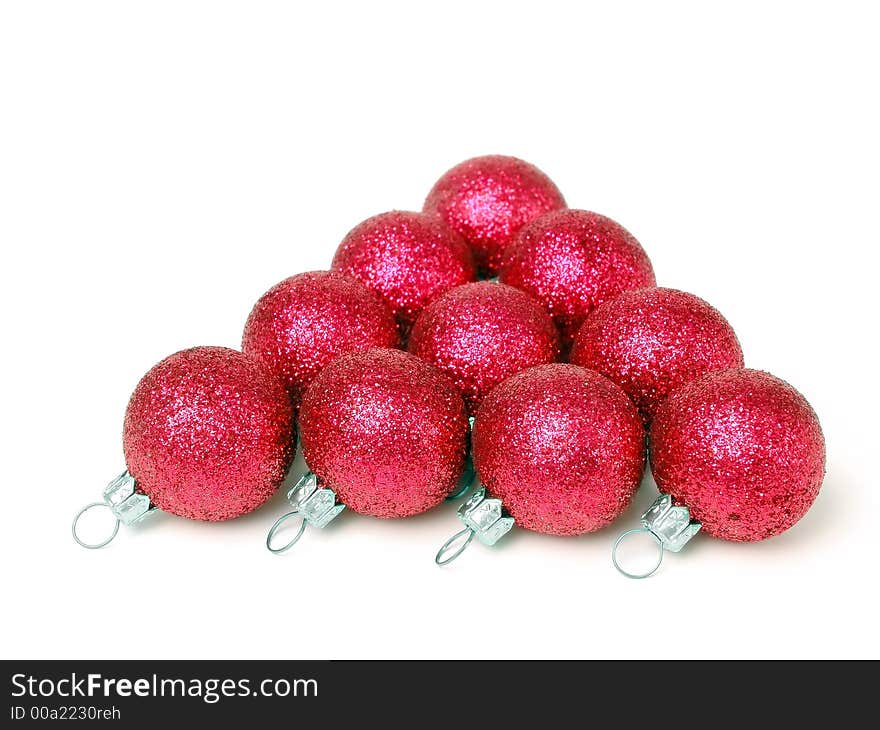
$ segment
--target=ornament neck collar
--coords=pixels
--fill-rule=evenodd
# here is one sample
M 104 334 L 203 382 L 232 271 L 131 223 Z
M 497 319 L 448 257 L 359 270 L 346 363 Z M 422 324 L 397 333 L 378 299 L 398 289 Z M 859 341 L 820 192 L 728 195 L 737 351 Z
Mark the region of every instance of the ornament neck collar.
M 685 506 L 673 505 L 672 496 L 662 493 L 641 517 L 641 527 L 625 531 L 616 540 L 612 549 L 612 563 L 621 574 L 631 579 L 642 579 L 653 575 L 660 567 L 665 551 L 678 553 L 701 528 L 701 523 L 691 520 L 689 509 Z M 622 543 L 631 536 L 642 533 L 649 535 L 658 547 L 657 560 L 648 571 L 637 573 L 628 571 L 621 566 L 618 557 L 618 551 Z

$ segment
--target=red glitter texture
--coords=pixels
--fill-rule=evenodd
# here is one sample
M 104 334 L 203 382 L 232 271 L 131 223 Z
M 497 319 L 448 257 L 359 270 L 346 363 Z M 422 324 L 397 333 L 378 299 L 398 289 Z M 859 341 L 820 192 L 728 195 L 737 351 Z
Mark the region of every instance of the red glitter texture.
M 597 371 L 621 386 L 638 406 L 646 423 L 650 423 L 658 405 L 675 389 L 707 372 L 744 365 L 742 351 L 733 329 L 719 312 L 703 300 L 689 293 L 663 288 L 646 288 L 623 293 L 597 307 L 587 318 L 575 338 L 570 357 L 571 362 Z
M 259 299 L 251 312 L 244 329 L 242 349 L 246 354 L 265 364 L 285 382 L 296 406 L 307 387 L 324 366 L 340 355 L 373 347 L 397 347 L 401 341 L 393 314 L 380 299 L 359 282 L 339 272 L 318 271 L 300 274 L 280 282 Z
M 639 484 L 645 463 L 645 432 L 637 410 L 620 387 L 595 372 L 569 364 L 553 364 L 534 367 L 514 375 L 492 391 L 477 412 L 473 436 L 473 460 L 481 482 L 493 496 L 499 498 L 520 527 L 547 534 L 576 535 L 597 530 L 609 524 L 625 510 Z
M 569 343 L 588 314 L 599 304 L 627 290 L 654 286 L 656 281 L 650 260 L 638 241 L 624 228 L 612 220 L 596 213 L 580 210 L 561 210 L 545 214 L 525 225 L 507 250 L 499 274 L 499 280 L 529 293 L 549 310 L 561 332 L 565 343 Z
M 468 422 L 461 396 L 449 380 L 433 367 L 400 350 L 374 349 L 365 352 L 347 355 L 335 360 L 320 373 L 305 394 L 300 412 L 300 429 L 304 459 L 321 482 L 335 490 L 340 501 L 356 512 L 383 518 L 405 517 L 421 513 L 441 503 L 454 489 L 463 470 L 468 432 Z
M 293 415 L 289 397 L 282 383 L 268 369 L 235 350 L 217 347 L 198 347 L 176 353 L 157 364 L 139 382 L 129 402 L 124 421 L 124 449 L 127 466 L 140 489 L 162 510 L 187 518 L 211 521 L 227 520 L 251 512 L 271 497 L 283 480 L 293 457 Z
M 476 279 L 476 272 L 472 254 L 464 239 L 438 219 L 416 212 L 393 211 L 369 218 L 347 234 L 337 250 L 333 260 L 332 268 L 354 277 L 382 297 L 395 314 L 404 331 L 408 331 L 417 316 L 425 306 L 445 291 Z
M 463 393 L 468 409 L 472 413 L 491 389 L 506 378 L 525 368 L 554 361 L 558 355 L 558 334 L 549 315 L 541 305 L 522 291 L 502 284 L 487 282 L 475 282 L 452 289 L 429 305 L 418 318 L 409 338 L 409 351 L 436 366 L 450 377 Z
M 470 159 L 450 169 L 436 183 L 428 195 L 423 207 L 423 212 L 437 215 L 452 228 L 464 237 L 473 250 L 478 267 L 482 273 L 490 276 L 497 273 L 504 251 L 522 226 L 543 213 L 565 207 L 564 198 L 553 182 L 536 167 L 520 159 L 504 156 L 484 156 Z
M 686 505 L 706 533 L 728 541 L 755 541 L 774 536 L 790 528 L 806 513 L 817 496 L 825 472 L 825 443 L 816 414 L 802 395 L 785 382 L 765 372 L 746 369 L 732 369 L 708 374 L 675 391 L 659 408 L 651 429 L 651 459 L 653 475 L 661 492 L 670 494 L 677 503 Z

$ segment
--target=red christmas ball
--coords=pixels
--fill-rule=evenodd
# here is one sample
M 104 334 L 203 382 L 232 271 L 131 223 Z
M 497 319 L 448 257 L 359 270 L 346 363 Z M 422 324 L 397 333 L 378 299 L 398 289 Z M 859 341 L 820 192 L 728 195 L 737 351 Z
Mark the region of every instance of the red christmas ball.
M 511 375 L 530 366 L 552 362 L 558 357 L 558 334 L 548 313 L 531 297 L 517 289 L 499 283 L 475 282 L 452 289 L 425 308 L 413 327 L 408 346 L 411 353 L 433 364 L 450 377 L 463 393 L 468 409 L 472 413 L 491 389 Z
M 519 526 L 545 534 L 576 535 L 601 529 L 624 512 L 641 480 L 645 459 L 645 432 L 639 413 L 621 388 L 595 372 L 569 364 L 551 364 L 526 369 L 503 382 L 488 395 L 477 412 L 473 435 L 473 462 L 481 482 L 494 497 L 498 497 Z
M 433 367 L 402 351 L 385 349 L 374 349 L 344 356 L 331 363 L 316 378 L 304 396 L 300 412 L 300 430 L 304 459 L 321 482 L 335 491 L 340 501 L 356 512 L 383 518 L 404 517 L 421 513 L 439 504 L 453 491 L 463 470 L 468 434 L 468 422 L 461 396 L 447 378 Z
M 688 506 L 692 518 L 702 523 L 702 530 L 713 536 L 732 541 L 757 541 L 779 534 L 794 525 L 810 508 L 820 489 L 825 469 L 825 443 L 817 417 L 805 398 L 787 383 L 767 373 L 748 369 L 731 369 L 707 374 L 675 391 L 658 409 L 651 431 L 651 465 L 659 490 L 672 496 L 674 502 Z
M 230 519 L 251 512 L 271 497 L 283 480 L 292 460 L 294 432 L 292 406 L 282 382 L 265 367 L 235 350 L 218 347 L 198 347 L 176 353 L 157 364 L 139 382 L 129 402 L 124 421 L 124 452 L 129 473 L 136 479 L 137 487 L 160 509 L 186 518 L 215 521 Z
M 565 207 L 564 198 L 553 182 L 540 170 L 527 162 L 513 157 L 493 155 L 469 159 L 446 172 L 435 184 L 424 203 L 423 212 L 438 216 L 452 228 L 464 237 L 473 250 L 479 270 L 488 275 L 496 274 L 505 250 L 521 227 L 541 214 Z
M 570 342 L 588 314 L 598 305 L 624 291 L 652 286 L 656 283 L 650 260 L 638 241 L 624 228 L 609 218 L 588 211 L 564 209 L 545 214 L 525 225 L 507 250 L 499 272 L 499 281 L 526 291 L 547 307 L 559 328 L 566 343 Z
M 571 362 L 597 371 L 621 386 L 638 406 L 646 422 L 650 423 L 659 404 L 675 389 L 707 372 L 744 365 L 742 351 L 733 329 L 719 312 L 703 300 L 689 293 L 665 288 L 646 288 L 625 292 L 600 305 L 588 316 L 575 338 L 570 357 Z
M 377 296 L 356 280 L 335 271 L 317 271 L 297 275 L 280 282 L 260 298 L 249 315 L 244 331 L 242 348 L 245 353 L 265 365 L 282 378 L 297 405 L 304 391 L 322 368 L 339 355 L 375 347 L 399 347 L 399 333 L 393 314 Z
M 438 219 L 416 212 L 394 211 L 375 216 L 361 223 L 346 235 L 335 254 L 332 268 L 354 277 L 382 297 L 397 317 L 404 331 L 408 330 L 421 310 L 438 296 L 451 288 L 475 280 L 476 272 L 472 254 L 468 246 L 460 236 Z

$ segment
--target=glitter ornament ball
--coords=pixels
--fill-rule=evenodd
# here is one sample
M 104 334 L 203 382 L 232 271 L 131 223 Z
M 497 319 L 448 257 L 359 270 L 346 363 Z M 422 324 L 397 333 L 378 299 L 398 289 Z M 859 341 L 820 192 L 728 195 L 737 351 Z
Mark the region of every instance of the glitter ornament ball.
M 499 272 L 499 280 L 529 293 L 549 310 L 560 330 L 565 344 L 570 342 L 588 314 L 598 305 L 624 291 L 656 285 L 651 262 L 638 241 L 624 228 L 612 220 L 596 213 L 580 210 L 566 209 L 545 214 L 525 225 L 507 250 Z
M 395 314 L 404 332 L 408 331 L 417 316 L 425 306 L 447 290 L 476 279 L 476 272 L 472 254 L 465 240 L 437 218 L 414 212 L 393 211 L 369 218 L 350 231 L 340 245 L 333 259 L 332 268 L 354 277 L 380 296 Z
M 493 155 L 473 158 L 459 164 L 448 171 L 437 181 L 424 203 L 423 212 L 438 216 L 466 240 L 473 250 L 478 267 L 482 273 L 491 276 L 497 273 L 504 251 L 522 226 L 544 213 L 566 207 L 564 198 L 553 182 L 542 172 L 531 164 L 513 157 Z
M 455 387 L 436 368 L 400 350 L 374 349 L 345 356 L 334 361 L 319 374 L 304 396 L 300 413 L 300 430 L 304 459 L 323 485 L 333 489 L 342 503 L 356 512 L 383 518 L 405 517 L 421 513 L 441 503 L 454 490 L 463 471 L 469 427 L 462 399 Z
M 408 346 L 411 353 L 436 366 L 450 377 L 463 393 L 469 412 L 473 413 L 487 393 L 497 384 L 520 370 L 535 365 L 553 362 L 558 356 L 558 334 L 550 316 L 540 304 L 520 290 L 501 284 L 489 282 L 476 282 L 452 289 L 429 305 L 418 318 L 411 333 Z
M 625 292 L 598 306 L 586 319 L 575 338 L 570 357 L 571 362 L 599 372 L 621 386 L 637 405 L 648 424 L 651 420 L 659 404 L 675 389 L 707 372 L 744 365 L 742 351 L 733 329 L 719 312 L 703 300 L 689 293 L 665 288 L 646 288 Z
M 198 347 L 176 353 L 157 364 L 139 382 L 128 404 L 124 424 L 124 451 L 128 470 L 137 482 L 137 486 L 158 508 L 173 514 L 197 520 L 222 521 L 251 512 L 271 497 L 284 479 L 293 457 L 294 428 L 292 406 L 283 384 L 267 368 L 235 350 L 218 347 Z
M 300 274 L 280 282 L 259 299 L 249 316 L 244 330 L 242 350 L 280 376 L 288 388 L 294 403 L 298 404 L 305 389 L 324 366 L 340 355 L 376 347 L 399 347 L 400 336 L 393 314 L 376 295 L 355 279 L 335 271 L 318 271 Z
M 689 507 L 692 518 L 702 523 L 702 530 L 715 537 L 735 541 L 758 541 L 778 534 L 792 527 L 808 510 L 818 494 L 824 476 L 826 444 L 816 415 L 804 397 L 787 383 L 767 373 L 748 369 L 732 369 L 707 374 L 677 390 L 659 407 L 650 432 L 652 473 L 661 492 L 671 495 L 674 502 Z
M 519 526 L 541 533 L 566 536 L 595 531 L 609 524 L 626 509 L 641 480 L 645 459 L 645 432 L 639 413 L 621 388 L 595 372 L 569 364 L 550 364 L 527 369 L 506 380 L 488 395 L 477 412 L 473 435 L 473 460 L 479 479 L 493 497 L 498 497 Z

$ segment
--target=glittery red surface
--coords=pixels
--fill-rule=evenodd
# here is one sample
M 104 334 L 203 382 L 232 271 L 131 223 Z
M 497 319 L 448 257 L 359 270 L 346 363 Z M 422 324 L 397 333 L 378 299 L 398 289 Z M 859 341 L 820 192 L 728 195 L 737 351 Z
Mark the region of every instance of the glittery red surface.
M 522 226 L 543 213 L 565 207 L 564 198 L 553 182 L 542 172 L 531 164 L 517 158 L 504 156 L 484 156 L 470 159 L 450 169 L 435 184 L 424 203 L 423 212 L 437 215 L 464 237 L 473 249 L 478 266 L 484 274 L 494 275 L 498 270 L 503 252 Z
M 793 526 L 809 509 L 817 495 L 824 475 L 825 448 L 823 435 L 816 414 L 800 393 L 783 381 L 767 373 L 748 369 L 733 369 L 708 374 L 674 392 L 658 410 L 651 431 L 651 467 L 659 489 L 690 509 L 692 518 L 702 523 L 704 532 L 727 541 L 758 541 L 778 534 Z
M 138 384 L 130 400 L 124 421 L 124 449 L 127 466 L 138 486 L 161 510 L 192 519 L 220 521 L 246 514 L 263 504 L 282 483 L 293 456 L 293 412 L 287 392 L 276 376 L 238 351 L 217 347 L 199 347 L 173 354 L 152 368 Z
M 733 329 L 720 313 L 703 300 L 689 293 L 663 288 L 647 288 L 623 293 L 597 307 L 587 318 L 575 338 L 569 361 L 604 374 L 623 388 L 640 409 L 646 422 L 650 422 L 657 407 L 671 391 L 707 372 L 744 365 L 742 351 Z
M 452 289 L 429 305 L 418 318 L 410 336 L 408 347 L 410 352 L 435 365 L 452 379 L 464 395 L 469 412 L 473 412 L 488 392 L 504 379 L 527 367 L 554 361 L 558 355 L 558 334 L 548 313 L 539 303 L 523 292 L 502 284 L 487 282 L 476 282 Z
M 645 461 L 645 432 L 636 408 L 619 387 L 595 372 L 569 364 L 551 364 L 531 368 L 514 375 L 492 391 L 477 412 L 473 436 L 473 460 L 480 481 L 492 495 L 499 498 L 519 526 L 542 533 L 558 535 L 574 535 L 598 530 L 613 521 L 628 505 L 639 484 Z
M 441 503 L 454 489 L 463 469 L 468 431 L 468 424 L 461 396 L 447 378 L 431 366 L 400 350 L 373 349 L 338 358 L 321 372 L 305 394 L 300 412 L 300 431 L 304 457 L 309 467 L 323 483 L 335 490 L 340 501 L 356 512 L 384 518 L 403 517 L 421 513 Z
M 472 254 L 465 240 L 437 218 L 416 212 L 394 211 L 375 216 L 361 223 L 346 235 L 335 254 L 331 268 L 353 276 L 382 297 L 395 314 L 404 331 L 408 330 L 425 305 L 447 290 L 476 279 L 476 272 Z
M 547 307 L 560 330 L 565 342 L 569 343 L 589 312 L 599 304 L 626 290 L 654 286 L 656 281 L 650 260 L 638 241 L 624 228 L 609 218 L 587 211 L 566 209 L 545 214 L 525 225 L 507 250 L 499 272 L 499 281 L 526 291 Z
M 359 282 L 339 272 L 319 271 L 300 274 L 280 282 L 257 301 L 245 325 L 242 348 L 245 353 L 268 366 L 283 379 L 297 405 L 305 389 L 321 369 L 334 358 L 346 353 L 377 347 L 398 347 L 399 334 L 393 314 L 379 298 Z

